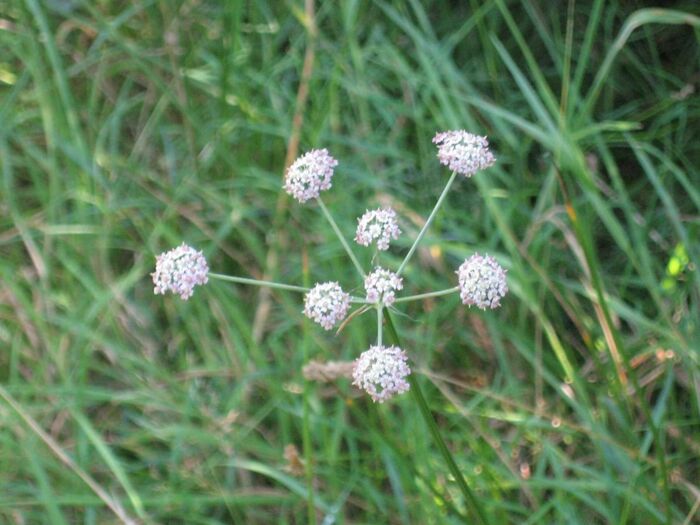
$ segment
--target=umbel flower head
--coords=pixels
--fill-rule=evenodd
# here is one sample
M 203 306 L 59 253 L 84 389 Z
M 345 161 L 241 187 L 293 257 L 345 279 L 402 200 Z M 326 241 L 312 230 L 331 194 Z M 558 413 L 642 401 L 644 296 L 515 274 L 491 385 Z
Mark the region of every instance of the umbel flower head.
M 344 319 L 350 306 L 350 296 L 342 290 L 338 283 L 334 282 L 325 282 L 327 283 L 317 284 L 305 295 L 305 301 L 304 314 L 311 319 L 321 325 L 324 329 L 329 330 L 340 321 Z
M 331 188 L 331 180 L 338 162 L 329 153 L 327 149 L 317 149 L 307 152 L 296 160 L 288 169 L 285 177 L 284 188 L 286 192 L 302 203 L 319 196 L 321 191 Z
M 152 275 L 155 294 L 165 294 L 168 290 L 179 295 L 184 301 L 192 296 L 194 287 L 208 283 L 208 274 L 209 270 L 206 260 L 201 252 L 183 243 L 179 247 L 160 254 L 156 258 L 156 271 Z
M 381 267 L 377 267 L 374 271 L 365 277 L 364 285 L 366 293 L 366 300 L 373 303 L 381 301 L 384 305 L 389 306 L 395 301 L 395 291 L 403 289 L 403 279 L 395 273 Z
M 357 243 L 364 246 L 368 246 L 374 241 L 376 241 L 378 250 L 388 250 L 391 239 L 397 239 L 401 232 L 398 225 L 396 212 L 390 208 L 386 208 L 368 211 L 359 218 L 355 239 Z
M 457 271 L 461 298 L 463 304 L 474 305 L 482 309 L 489 308 L 493 309 L 500 306 L 500 301 L 508 291 L 506 280 L 506 272 L 492 256 L 475 254 L 463 262 Z
M 411 372 L 407 362 L 407 357 L 404 351 L 398 347 L 371 346 L 368 350 L 362 353 L 355 363 L 353 374 L 353 384 L 367 392 L 375 402 L 383 402 L 397 394 L 405 393 L 411 387 L 405 379 Z
M 461 174 L 470 177 L 478 171 L 489 167 L 495 163 L 495 158 L 489 149 L 487 137 L 478 136 L 463 130 L 456 130 L 437 133 L 431 141 L 438 146 L 438 158 L 440 163 Z

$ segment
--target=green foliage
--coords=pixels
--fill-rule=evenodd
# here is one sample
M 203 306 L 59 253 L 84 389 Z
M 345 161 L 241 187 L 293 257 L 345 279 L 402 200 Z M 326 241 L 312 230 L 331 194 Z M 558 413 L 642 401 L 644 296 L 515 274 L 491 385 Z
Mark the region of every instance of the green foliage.
M 326 146 L 341 163 L 325 200 L 341 228 L 352 233 L 358 215 L 378 203 L 393 203 L 408 234 L 386 260 L 397 266 L 449 175 L 438 164 L 430 139 L 438 129 L 464 128 L 488 136 L 499 162 L 486 172 L 456 184 L 404 278 L 409 295 L 456 285 L 454 269 L 470 253 L 489 251 L 507 268 L 511 292 L 500 311 L 484 313 L 464 308 L 455 295 L 414 303 L 393 316 L 448 446 L 492 523 L 690 524 L 700 517 L 700 274 L 700 101 L 698 90 L 700 15 L 696 1 L 676 2 L 672 10 L 643 8 L 642 2 L 507 0 L 457 2 L 404 0 L 316 2 L 316 40 L 301 2 L 10 0 L 0 7 L 0 458 L 0 523 L 116 523 L 128 516 L 142 523 L 460 523 L 468 508 L 409 396 L 375 407 L 344 380 L 330 384 L 304 382 L 301 369 L 308 360 L 351 360 L 372 343 L 374 317 L 366 313 L 335 337 L 302 320 L 300 294 L 272 291 L 269 315 L 260 323 L 261 290 L 219 282 L 198 290 L 190 301 L 152 295 L 153 256 L 184 241 L 205 251 L 213 271 L 304 285 L 336 278 L 346 290 L 361 289 L 351 263 L 317 209 L 279 198 L 305 53 L 313 41 L 314 58 L 299 150 Z M 301 458 L 284 452 L 294 444 Z

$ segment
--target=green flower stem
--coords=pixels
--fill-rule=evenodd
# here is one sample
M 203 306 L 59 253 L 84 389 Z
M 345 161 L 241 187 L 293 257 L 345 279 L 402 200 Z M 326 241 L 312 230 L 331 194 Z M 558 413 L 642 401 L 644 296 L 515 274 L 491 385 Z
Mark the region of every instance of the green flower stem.
M 364 279 L 366 275 L 356 257 L 330 213 L 320 197 L 317 197 L 317 201 L 323 213 L 330 224 L 357 270 L 363 279 Z
M 372 304 L 364 298 L 357 297 L 351 296 L 350 298 L 350 302 L 352 303 L 363 304 Z
M 382 347 L 383 325 L 383 303 L 378 303 L 376 307 L 377 311 L 377 345 Z
M 459 291 L 459 287 L 455 285 L 455 287 L 438 291 L 415 295 L 403 297 L 396 298 L 394 302 L 397 303 L 405 302 L 422 299 L 447 295 L 454 293 Z
M 405 258 L 396 273 L 400 275 L 411 258 L 421 240 L 424 236 L 446 197 L 457 176 L 457 172 L 453 170 L 452 174 L 434 207 L 431 213 L 418 235 Z
M 266 281 L 240 277 L 214 273 L 209 272 L 208 276 L 220 280 L 243 284 L 266 287 L 277 289 L 299 292 L 305 293 L 309 291 L 309 288 L 302 287 L 293 285 L 289 285 L 270 281 Z
M 408 376 L 411 392 L 420 410 L 422 417 L 429 428 L 434 440 L 444 459 L 451 473 L 455 479 L 464 498 L 467 505 L 477 524 L 482 525 L 488 525 L 489 522 L 481 505 L 467 484 L 452 455 L 445 443 L 435 420 L 428 406 L 417 379 L 413 373 Z M 388 330 L 395 344 L 400 347 L 402 346 L 399 337 L 392 320 L 391 316 L 387 310 L 385 317 Z

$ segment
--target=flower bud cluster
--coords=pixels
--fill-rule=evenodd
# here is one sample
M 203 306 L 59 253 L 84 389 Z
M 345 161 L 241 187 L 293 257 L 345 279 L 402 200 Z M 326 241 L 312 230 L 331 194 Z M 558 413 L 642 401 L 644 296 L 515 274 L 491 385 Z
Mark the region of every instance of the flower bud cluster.
M 401 232 L 398 225 L 396 212 L 390 208 L 368 211 L 359 218 L 355 239 L 358 244 L 365 246 L 369 246 L 372 242 L 376 241 L 378 250 L 384 251 L 389 248 L 390 241 L 398 238 Z
M 284 186 L 285 191 L 301 203 L 319 197 L 320 192 L 330 188 L 334 170 L 338 163 L 329 153 L 327 149 L 317 149 L 308 152 L 299 158 L 288 168 L 285 179 Z
M 377 267 L 374 271 L 366 276 L 364 284 L 366 295 L 366 300 L 371 303 L 381 302 L 386 306 L 393 304 L 395 300 L 395 292 L 403 288 L 403 279 L 395 273 L 381 267 Z
M 345 293 L 337 282 L 326 282 L 328 283 L 317 284 L 306 294 L 304 312 L 305 315 L 319 324 L 326 330 L 330 330 L 346 316 L 350 306 L 350 298 L 349 294 Z
M 469 133 L 463 130 L 457 130 L 437 133 L 432 141 L 438 148 L 438 160 L 450 169 L 466 176 L 470 177 L 478 171 L 489 167 L 495 163 L 495 158 L 489 149 L 487 138 Z
M 353 384 L 367 392 L 375 402 L 381 403 L 395 395 L 403 393 L 409 390 L 410 386 L 405 378 L 412 372 L 407 363 L 407 357 L 404 351 L 398 347 L 371 346 L 367 351 L 363 352 L 356 361 L 353 373 Z
M 156 258 L 156 271 L 151 274 L 153 281 L 155 294 L 164 294 L 169 291 L 179 295 L 184 301 L 192 296 L 194 287 L 208 283 L 208 275 L 209 269 L 206 261 L 202 253 L 184 243 L 178 247 L 167 252 L 159 254 Z
M 500 300 L 507 294 L 506 272 L 492 256 L 475 254 L 461 264 L 457 272 L 461 299 L 463 304 L 474 305 L 482 309 L 488 308 L 493 309 L 500 306 Z

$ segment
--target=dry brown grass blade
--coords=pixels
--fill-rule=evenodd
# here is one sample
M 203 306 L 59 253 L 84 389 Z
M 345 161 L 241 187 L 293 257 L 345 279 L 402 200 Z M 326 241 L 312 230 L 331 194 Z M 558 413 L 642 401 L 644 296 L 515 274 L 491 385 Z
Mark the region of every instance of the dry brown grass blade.
M 283 175 L 298 155 L 303 118 L 309 91 L 309 85 L 313 70 L 317 35 L 317 29 L 315 21 L 315 13 L 314 0 L 305 0 L 305 15 L 308 40 L 303 63 L 301 79 L 297 94 L 291 132 L 286 153 Z M 276 203 L 272 234 L 277 236 L 277 244 L 270 243 L 266 258 L 263 280 L 271 280 L 279 264 L 279 247 L 285 246 L 284 229 L 280 227 L 287 208 L 287 195 L 281 191 Z M 252 330 L 253 338 L 256 342 L 260 342 L 268 318 L 271 306 L 271 290 L 262 286 L 259 292 L 258 306 L 255 313 Z

